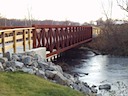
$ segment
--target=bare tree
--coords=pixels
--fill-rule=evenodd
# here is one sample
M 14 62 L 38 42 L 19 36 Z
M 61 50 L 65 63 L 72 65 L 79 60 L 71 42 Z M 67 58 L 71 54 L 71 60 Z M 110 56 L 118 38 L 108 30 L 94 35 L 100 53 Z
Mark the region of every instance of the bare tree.
M 29 25 L 32 25 L 33 21 L 32 23 L 33 19 L 32 21 L 33 17 L 32 19 L 32 12 L 31 14 L 32 9 L 31 8 L 29 9 L 28 7 L 27 12 L 28 10 L 28 15 Z
M 28 8 L 30 7 L 27 8 L 27 13 L 24 19 L 24 22 L 25 26 L 31 26 L 33 23 L 34 17 L 33 19 L 32 12 L 32 7 Z
M 106 33 L 106 38 L 107 36 L 109 40 L 110 38 L 109 33 L 110 35 L 113 31 L 112 25 L 113 23 L 112 16 L 113 4 L 113 0 L 108 0 L 108 3 L 105 3 L 109 5 L 105 5 L 107 6 L 106 9 L 104 4 L 102 1 L 101 3 L 103 11 L 104 16 L 105 14 L 106 20 L 104 23 L 104 33 Z
M 105 16 L 107 20 L 111 18 L 112 18 L 112 14 L 113 4 L 113 0 L 108 0 L 108 6 L 106 10 L 104 3 L 102 1 L 101 3 L 103 11 L 103 13 Z
M 119 7 L 123 10 L 127 12 L 128 12 L 128 0 L 116 0 Z
M 7 18 L 3 17 L 0 13 L 0 25 L 3 26 L 7 26 Z
M 107 5 L 109 3 L 108 7 L 106 8 L 103 3 L 102 1 L 102 6 L 103 12 L 106 18 L 106 22 L 105 20 L 102 26 L 101 25 L 102 32 L 96 39 L 95 37 L 95 41 L 92 43 L 92 47 L 93 47 L 97 49 L 111 54 L 126 55 L 128 56 L 128 49 L 127 51 L 128 45 L 128 29 L 127 31 L 128 27 L 127 24 L 115 24 L 112 19 L 112 12 L 113 4 L 113 0 L 108 0 L 108 1 Z M 118 4 L 124 11 L 128 12 L 128 0 L 116 0 Z

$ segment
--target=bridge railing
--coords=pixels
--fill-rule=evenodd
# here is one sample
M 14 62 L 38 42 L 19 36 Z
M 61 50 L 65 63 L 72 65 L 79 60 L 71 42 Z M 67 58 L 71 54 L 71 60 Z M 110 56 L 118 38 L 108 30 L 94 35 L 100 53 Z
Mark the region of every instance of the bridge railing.
M 46 47 L 47 50 L 51 52 L 46 56 L 48 57 L 54 54 L 59 54 L 59 53 L 74 47 L 78 45 L 91 40 L 92 38 L 92 27 L 86 26 L 63 26 L 55 25 L 57 26 L 53 25 L 34 25 L 32 26 L 36 28 L 34 29 L 33 34 L 33 48 L 42 47 Z M 56 51 L 53 50 L 56 49 Z
M 3 28 L 4 30 L 0 30 L 0 53 L 3 53 L 4 56 L 4 53 L 11 49 L 13 49 L 14 54 L 17 50 L 17 47 L 21 46 L 23 51 L 26 51 L 26 46 L 30 47 L 28 48 L 31 49 L 32 47 L 32 41 L 33 43 L 32 38 L 32 30 L 34 30 L 34 29 L 33 27 L 27 28 L 25 28 L 21 27 L 23 28 L 19 28 L 13 29 L 15 28 L 7 29 L 11 27 L 1 27 L 1 29 Z
M 0 30 L 12 29 L 21 28 L 30 28 L 32 26 L 0 26 Z
M 4 53 L 3 54 L 11 49 L 13 52 L 14 53 L 18 51 L 20 51 L 16 48 L 20 46 L 22 50 L 22 51 L 26 51 L 26 47 L 28 47 L 28 49 L 42 47 L 46 47 L 47 51 L 50 53 L 46 54 L 47 56 L 48 57 L 54 54 L 58 54 L 69 49 L 74 47 L 80 44 L 90 41 L 92 38 L 92 27 L 86 26 L 68 26 L 50 25 L 33 25 L 33 27 L 24 27 L 20 26 L 14 27 L 0 27 L 0 53 Z

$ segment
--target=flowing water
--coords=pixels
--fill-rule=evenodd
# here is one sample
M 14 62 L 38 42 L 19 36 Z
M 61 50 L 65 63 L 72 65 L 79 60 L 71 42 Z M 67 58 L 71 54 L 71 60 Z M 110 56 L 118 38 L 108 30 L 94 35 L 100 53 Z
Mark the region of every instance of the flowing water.
M 69 72 L 74 73 L 79 73 L 79 79 L 84 82 L 87 82 L 90 86 L 95 85 L 97 86 L 97 90 L 99 85 L 108 84 L 110 84 L 112 88 L 108 91 L 104 90 L 98 90 L 98 93 L 102 94 L 104 96 L 128 96 L 128 57 L 120 57 L 105 55 L 96 55 L 91 51 L 90 51 L 83 49 L 72 49 L 65 53 L 62 57 L 57 60 L 57 62 L 61 63 L 65 63 L 69 65 L 70 69 Z

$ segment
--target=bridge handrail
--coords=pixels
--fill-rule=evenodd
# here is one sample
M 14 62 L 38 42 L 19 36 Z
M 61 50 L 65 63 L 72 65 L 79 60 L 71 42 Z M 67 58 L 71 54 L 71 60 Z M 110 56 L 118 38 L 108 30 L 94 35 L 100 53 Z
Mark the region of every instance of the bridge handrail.
M 47 53 L 47 57 L 53 54 L 58 54 L 67 50 L 74 47 L 86 42 L 90 41 L 92 38 L 92 27 L 90 26 L 72 26 L 54 25 L 34 25 L 31 27 L 24 27 L 20 26 L 15 28 L 16 27 L 4 27 L 3 30 L 0 30 L 0 52 L 4 54 L 4 53 L 12 48 L 14 53 L 17 51 L 17 47 L 22 46 L 23 51 L 26 51 L 26 45 L 28 45 L 29 49 L 34 48 L 42 47 L 46 47 L 47 50 L 51 52 L 48 55 Z M 1 27 L 0 27 L 1 29 L 3 28 Z M 53 50 L 56 49 L 56 51 Z
M 35 48 L 42 47 L 40 46 L 46 47 L 46 48 L 52 55 L 52 53 L 55 48 L 58 55 L 59 53 L 71 48 L 75 45 L 76 46 L 77 44 L 81 44 L 81 42 L 84 43 L 87 39 L 91 39 L 92 37 L 92 27 L 90 26 L 70 26 L 54 25 L 34 25 L 32 26 L 36 28 L 35 29 L 33 33 L 33 47 Z M 47 56 L 51 56 L 49 55 L 51 54 L 47 55 Z
M 22 28 L 10 29 L 0 30 L 0 34 L 2 32 L 6 32 L 17 31 L 26 30 L 31 29 L 31 30 L 36 28 L 32 27 L 28 28 L 24 27 L 26 28 Z
M 32 41 L 33 43 L 32 38 L 32 31 L 36 28 L 32 27 L 28 27 L 30 28 L 22 28 L 10 29 L 0 30 L 0 52 L 3 53 L 3 56 L 5 52 L 13 48 L 13 52 L 16 53 L 17 47 L 22 46 L 23 47 L 23 51 L 26 51 L 26 46 L 27 44 L 30 50 L 32 47 Z
M 10 29 L 23 28 L 30 28 L 32 26 L 0 26 L 0 30 Z
M 71 27 L 92 27 L 90 26 L 79 26 L 67 25 L 40 25 L 36 24 L 35 26 L 34 24 L 31 26 L 38 28 L 60 28 L 64 27 L 62 28 Z

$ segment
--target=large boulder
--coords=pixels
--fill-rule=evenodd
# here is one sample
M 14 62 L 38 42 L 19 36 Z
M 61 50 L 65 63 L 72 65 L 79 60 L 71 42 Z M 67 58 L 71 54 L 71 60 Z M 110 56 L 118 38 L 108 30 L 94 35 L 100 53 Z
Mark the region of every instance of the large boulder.
M 76 80 L 72 75 L 65 73 L 63 73 L 63 76 L 67 78 L 68 82 L 67 83 L 68 86 L 73 85 L 76 81 Z
M 6 52 L 4 55 L 4 57 L 5 57 L 10 61 L 11 60 L 11 56 L 10 52 Z
M 4 71 L 4 68 L 1 62 L 0 63 L 0 71 Z
M 52 79 L 52 81 L 57 73 L 57 71 L 51 71 L 47 70 L 45 71 L 45 75 L 48 79 Z
M 97 93 L 98 90 L 92 87 L 91 88 L 91 92 L 93 93 Z
M 62 68 L 58 65 L 48 65 L 50 66 L 46 69 L 52 71 L 57 71 L 61 73 L 62 75 L 63 73 Z
M 5 71 L 10 72 L 10 71 L 13 72 L 17 71 L 16 67 L 7 67 L 5 70 Z
M 58 82 L 60 84 L 64 85 L 68 85 L 68 83 L 70 83 L 68 79 L 67 78 L 63 76 L 64 75 L 59 72 L 58 71 L 55 75 L 54 80 L 56 80 L 56 82 Z
M 1 57 L 3 58 L 0 58 L 0 61 L 2 64 L 8 61 L 9 60 L 5 57 Z
M 45 72 L 41 70 L 37 70 L 39 71 L 36 71 L 36 75 L 46 79 L 48 78 L 45 76 Z
M 46 70 L 45 74 L 48 79 L 50 79 L 54 80 L 58 83 L 64 85 L 68 85 L 68 79 L 61 74 L 60 72 L 56 71 L 54 71 Z
M 46 70 L 50 67 L 49 66 L 46 62 L 40 61 L 36 62 L 38 63 L 38 68 L 45 71 Z
M 22 60 L 22 62 L 26 65 L 31 65 L 32 63 L 32 57 L 28 56 L 24 56 Z
M 12 56 L 12 60 L 15 61 L 21 61 L 21 57 L 16 54 L 13 54 Z
M 67 73 L 63 72 L 63 74 L 66 78 L 71 80 L 73 82 L 77 81 L 76 80 L 73 76 Z
M 6 71 L 11 69 L 12 71 L 12 67 L 15 71 L 16 69 L 20 69 L 25 65 L 21 62 L 15 61 L 6 61 L 6 62 L 2 64 L 4 68 L 5 70 L 6 68 Z
M 32 62 L 31 66 L 38 67 L 38 64 L 36 60 L 32 60 Z
M 15 65 L 15 61 L 7 61 L 6 63 L 5 61 L 5 66 L 6 68 L 11 67 L 13 67 L 14 69 Z
M 89 94 L 92 92 L 90 88 L 91 87 L 85 86 L 86 85 L 82 82 L 78 82 L 76 83 L 75 83 L 72 85 L 73 89 L 80 91 L 84 93 Z
M 93 92 L 90 90 L 91 89 L 85 86 L 82 86 L 81 90 L 80 91 L 86 94 L 91 94 Z
M 91 91 L 90 87 L 86 86 L 85 85 L 83 82 L 81 82 L 77 85 L 81 87 L 80 91 L 84 93 L 89 94 L 91 93 Z
M 111 85 L 107 84 L 103 84 L 105 85 L 100 85 L 99 88 L 99 90 L 105 89 L 106 90 L 110 90 L 111 89 Z
M 35 74 L 37 72 L 35 71 L 31 68 L 22 67 L 24 68 L 20 69 L 24 72 L 31 74 Z
M 81 87 L 82 86 L 78 86 L 75 82 L 72 86 L 73 89 L 80 91 Z
M 14 64 L 15 62 L 15 67 L 18 68 L 23 68 L 24 64 L 21 62 L 15 61 Z

